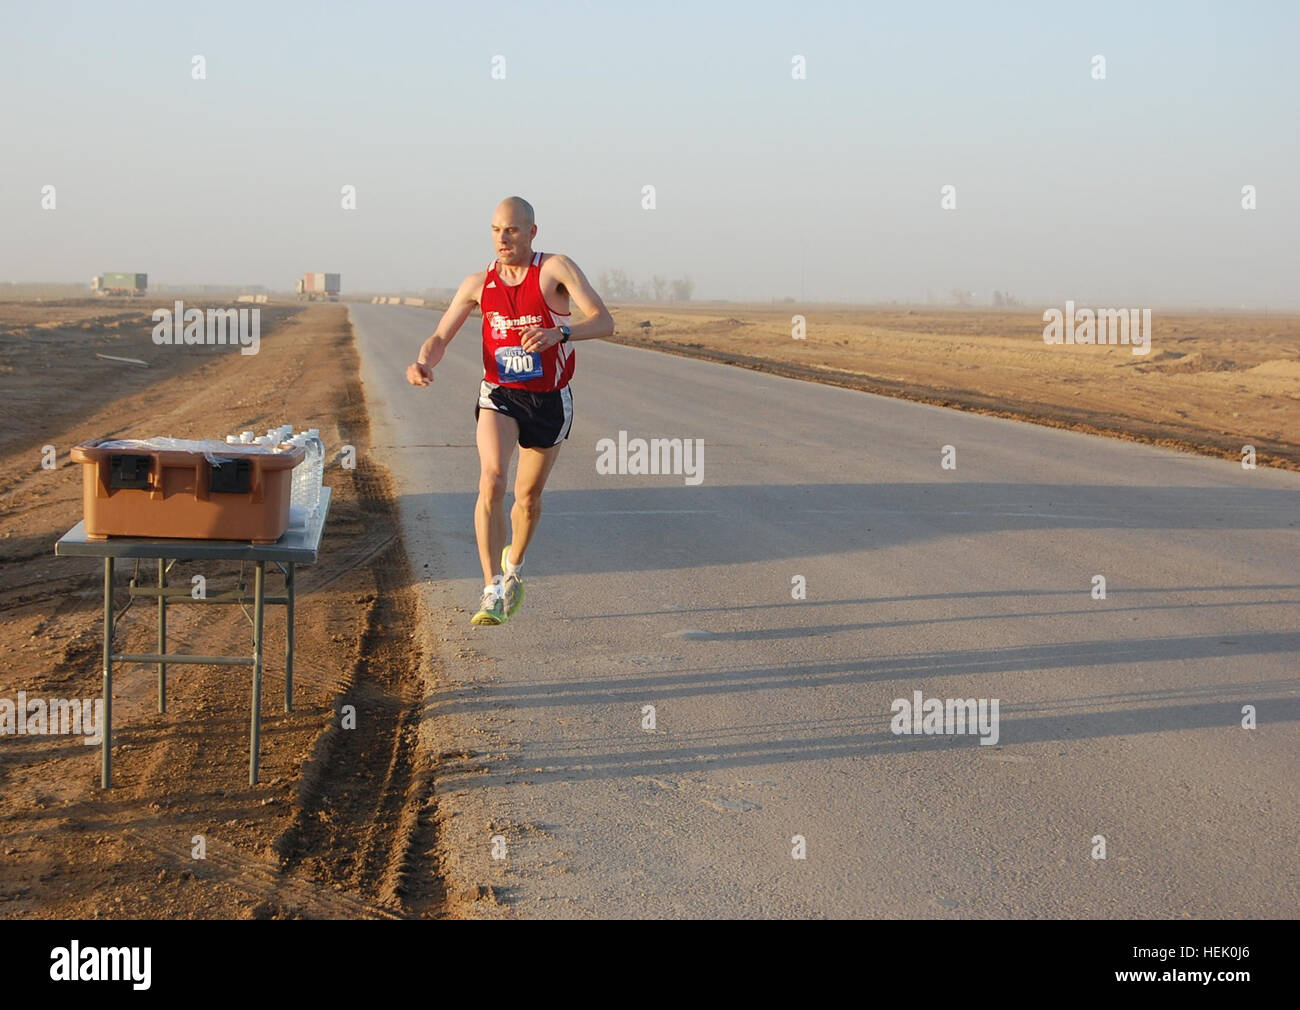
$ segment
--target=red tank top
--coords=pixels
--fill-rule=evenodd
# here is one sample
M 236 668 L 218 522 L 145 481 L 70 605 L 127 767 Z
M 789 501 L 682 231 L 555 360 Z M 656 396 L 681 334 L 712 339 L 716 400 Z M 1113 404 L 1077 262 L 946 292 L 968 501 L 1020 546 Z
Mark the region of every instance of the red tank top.
M 551 328 L 569 322 L 571 314 L 553 313 L 545 302 L 540 285 L 540 269 L 543 253 L 535 252 L 524 280 L 518 285 L 506 285 L 498 275 L 496 260 L 489 267 L 480 296 L 482 319 L 484 379 L 496 385 L 538 392 L 558 391 L 568 385 L 575 370 L 575 353 L 571 344 L 559 344 L 540 352 L 523 352 L 520 334 L 529 327 Z

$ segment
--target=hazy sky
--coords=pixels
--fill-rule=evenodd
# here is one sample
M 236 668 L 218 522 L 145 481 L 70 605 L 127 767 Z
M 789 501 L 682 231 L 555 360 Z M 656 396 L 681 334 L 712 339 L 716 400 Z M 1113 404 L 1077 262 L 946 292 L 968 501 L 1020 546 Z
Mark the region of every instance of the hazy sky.
M 826 3 L 814 2 L 323 4 L 2 2 L 0 9 L 0 280 L 86 280 L 99 271 L 146 271 L 154 283 L 257 283 L 288 290 L 302 270 L 341 272 L 345 291 L 451 286 L 493 258 L 488 222 L 497 201 L 517 192 L 536 206 L 539 250 L 568 252 L 591 277 L 618 266 L 636 278 L 692 276 L 697 298 L 847 300 L 946 299 L 949 289 L 1008 290 L 1039 306 L 1067 299 L 1106 305 L 1300 305 L 1300 3 Z M 340 208 L 342 186 L 356 186 L 357 210 Z M 1242 210 L 1242 186 L 1256 186 L 1257 210 Z M 42 186 L 56 186 L 56 210 L 41 209 Z M 940 208 L 942 186 L 956 187 L 956 210 Z M 655 186 L 656 209 L 641 208 L 644 185 Z M 192 78 L 193 56 L 206 58 L 206 80 Z M 806 58 L 806 80 L 792 79 L 794 56 Z M 1093 79 L 1093 56 L 1105 56 L 1105 80 Z M 505 79 L 492 79 L 495 56 L 504 57 Z

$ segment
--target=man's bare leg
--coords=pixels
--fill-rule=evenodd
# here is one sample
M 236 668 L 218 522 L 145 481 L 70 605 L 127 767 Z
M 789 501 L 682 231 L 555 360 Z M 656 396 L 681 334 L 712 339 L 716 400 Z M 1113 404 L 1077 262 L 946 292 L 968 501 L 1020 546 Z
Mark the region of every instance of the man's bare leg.
M 511 510 L 511 550 L 508 560 L 513 565 L 521 564 L 526 550 L 537 529 L 542 510 L 541 499 L 546 482 L 559 454 L 562 443 L 547 449 L 525 448 L 521 446 L 514 491 L 515 500 Z
M 501 554 L 506 543 L 507 529 L 504 502 L 506 490 L 506 475 L 519 432 L 518 425 L 514 419 L 493 410 L 480 409 L 477 425 L 476 439 L 480 460 L 480 477 L 479 492 L 475 510 L 475 529 L 485 586 L 493 584 L 494 578 L 502 575 Z

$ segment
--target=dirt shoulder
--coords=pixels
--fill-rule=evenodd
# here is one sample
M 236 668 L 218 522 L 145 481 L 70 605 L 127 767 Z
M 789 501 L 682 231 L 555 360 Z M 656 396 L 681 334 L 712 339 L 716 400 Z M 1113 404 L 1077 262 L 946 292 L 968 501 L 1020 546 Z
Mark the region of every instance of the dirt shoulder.
M 687 307 L 646 304 L 612 307 L 618 328 L 614 341 L 912 400 L 1240 460 L 1244 445 L 1254 445 L 1258 465 L 1300 470 L 1300 316 L 1153 314 L 1151 349 L 1139 356 L 1128 346 L 1051 346 L 1044 343 L 1041 313 L 732 305 Z M 792 337 L 796 315 L 804 318 L 805 338 Z
M 317 566 L 299 567 L 294 712 L 283 713 L 284 612 L 268 608 L 260 786 L 247 785 L 250 673 L 235 667 L 174 666 L 169 670 L 167 713 L 158 714 L 154 666 L 119 667 L 114 680 L 114 788 L 98 788 L 99 750 L 69 736 L 0 735 L 0 918 L 147 918 L 442 917 L 456 914 L 459 896 L 444 893 L 432 782 L 415 750 L 425 660 L 415 645 L 416 603 L 387 473 L 370 461 L 368 425 L 345 306 L 263 307 L 261 350 L 247 357 L 229 348 L 154 347 L 147 313 L 136 307 L 0 306 L 0 397 L 18 406 L 0 438 L 0 698 L 92 699 L 100 695 L 102 567 L 96 560 L 53 557 L 53 542 L 81 517 L 81 473 L 68 457 L 70 446 L 103 435 L 205 437 L 287 423 L 321 429 L 327 450 L 326 478 L 335 495 Z M 248 654 L 252 628 L 238 607 L 179 606 L 168 610 L 169 650 L 224 655 Z M 125 651 L 154 651 L 154 610 L 138 601 L 121 621 L 115 645 Z M 174 586 L 203 573 L 211 593 L 234 586 L 239 568 L 178 563 L 168 577 Z M 338 714 L 345 704 L 357 709 L 357 729 L 340 730 Z M 148 369 L 97 358 L 95 352 L 148 360 Z M 120 563 L 116 603 L 123 606 L 131 565 Z M 344 444 L 356 447 L 356 469 L 344 469 L 338 452 Z M 41 469 L 42 446 L 57 449 L 57 469 Z M 281 591 L 279 575 L 268 575 L 269 592 Z M 154 578 L 155 562 L 144 562 L 141 577 Z M 201 835 L 207 858 L 193 858 Z

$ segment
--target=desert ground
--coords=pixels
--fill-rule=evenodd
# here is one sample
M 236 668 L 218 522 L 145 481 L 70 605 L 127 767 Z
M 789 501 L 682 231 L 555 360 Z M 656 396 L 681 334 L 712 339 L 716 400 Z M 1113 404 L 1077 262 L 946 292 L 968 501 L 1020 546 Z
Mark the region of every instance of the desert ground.
M 1253 445 L 1258 465 L 1300 469 L 1300 316 L 1152 313 L 1151 348 L 1145 355 L 1134 354 L 1131 346 L 1046 345 L 1040 312 L 887 308 L 849 309 L 834 306 L 646 305 L 619 306 L 614 312 L 621 341 L 889 395 L 1240 460 L 1243 446 Z M 792 338 L 792 320 L 797 314 L 805 319 L 805 338 Z
M 320 428 L 328 451 L 325 481 L 335 492 L 319 565 L 300 569 L 295 712 L 279 707 L 283 614 L 269 610 L 260 787 L 246 785 L 249 679 L 229 668 L 172 667 L 167 714 L 156 714 L 153 667 L 120 669 L 115 685 L 115 788 L 100 791 L 98 749 L 64 737 L 0 737 L 0 918 L 193 917 L 453 917 L 495 913 L 490 887 L 447 892 L 436 794 L 441 753 L 418 754 L 420 702 L 439 677 L 413 643 L 418 613 L 387 472 L 369 458 L 369 427 L 345 305 L 265 305 L 256 381 L 250 381 L 249 359 L 225 348 L 161 348 L 151 343 L 149 310 L 141 305 L 69 300 L 0 304 L 0 562 L 0 693 L 95 698 L 100 690 L 101 566 L 91 559 L 55 558 L 53 542 L 81 518 L 81 473 L 67 455 L 73 445 L 98 437 L 210 437 L 285 424 Z M 655 306 L 614 306 L 621 341 L 840 385 L 1232 458 L 1255 445 L 1259 465 L 1300 469 L 1300 317 L 1158 315 L 1149 355 L 1121 347 L 1046 347 L 1038 314 L 788 306 Z M 169 612 L 170 645 L 180 651 L 234 654 L 248 649 L 250 626 L 233 608 L 181 608 Z M 154 613 L 138 604 L 119 625 L 118 649 L 150 650 Z M 336 712 L 347 703 L 366 714 L 357 733 L 339 733 Z M 358 466 L 345 470 L 337 450 L 356 446 Z M 208 859 L 190 858 L 194 835 L 206 838 Z M 97 353 L 145 359 L 146 368 L 98 358 Z M 794 314 L 806 317 L 806 340 L 790 336 Z M 58 451 L 54 471 L 39 465 L 46 444 Z M 224 589 L 237 577 L 230 571 L 207 573 Z M 196 566 L 180 565 L 171 578 L 187 579 Z
M 114 788 L 99 789 L 97 749 L 68 737 L 0 736 L 0 916 L 17 918 L 443 916 L 457 903 L 440 888 L 429 775 L 418 773 L 413 752 L 420 657 L 410 647 L 412 621 L 406 567 L 382 470 L 369 462 L 366 419 L 344 306 L 264 306 L 257 382 L 248 381 L 250 358 L 226 348 L 153 346 L 148 309 L 119 302 L 0 306 L 0 398 L 6 405 L 0 444 L 0 609 L 0 698 L 17 694 L 89 699 L 100 694 L 102 567 L 93 559 L 54 557 L 53 542 L 81 518 L 81 476 L 67 451 L 80 442 L 107 435 L 205 438 L 285 423 L 320 428 L 327 447 L 356 446 L 358 466 L 345 471 L 332 453 L 325 477 L 334 494 L 319 565 L 299 568 L 294 713 L 282 712 L 283 608 L 268 608 L 260 786 L 246 785 L 250 675 L 239 668 L 172 666 L 168 674 L 168 713 L 157 715 L 153 666 L 119 667 L 114 685 Z M 252 628 L 235 607 L 169 609 L 169 650 L 225 655 L 248 654 Z M 136 603 L 120 624 L 117 649 L 152 648 L 153 609 Z M 334 712 L 349 702 L 364 714 L 357 733 L 339 734 Z M 215 589 L 234 585 L 237 570 L 207 571 Z M 44 444 L 57 447 L 57 470 L 41 469 L 40 454 Z M 96 358 L 96 352 L 148 360 L 148 368 Z M 206 838 L 207 859 L 190 858 L 195 834 Z M 116 605 L 124 605 L 128 576 L 120 563 Z M 195 565 L 178 564 L 170 579 L 188 581 Z M 267 371 L 282 378 L 268 389 Z

